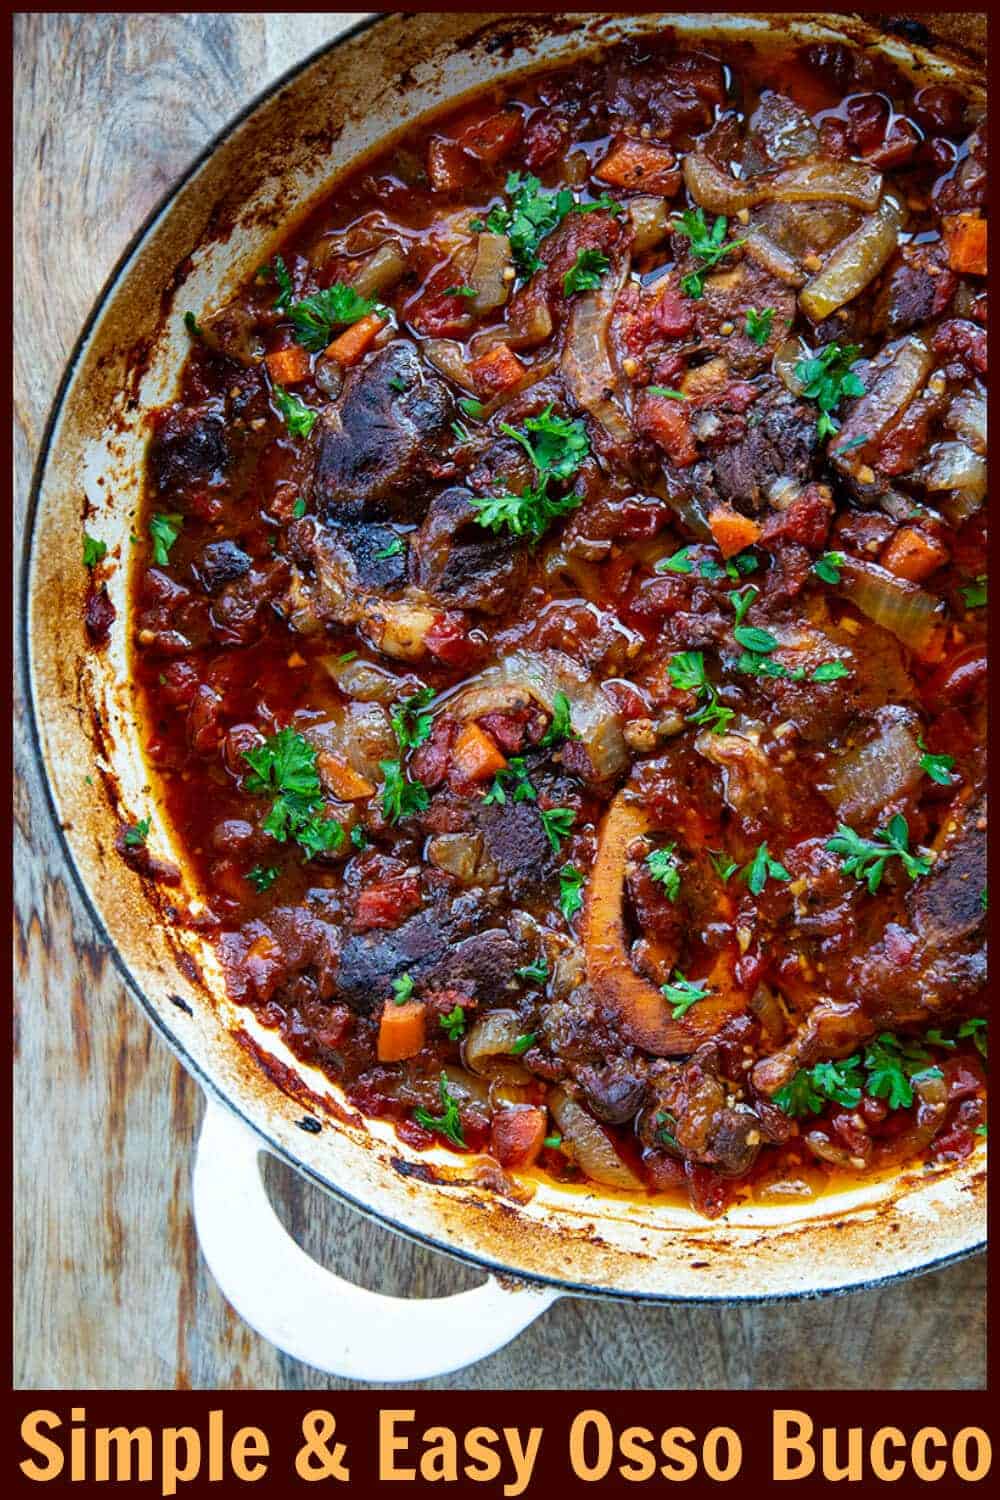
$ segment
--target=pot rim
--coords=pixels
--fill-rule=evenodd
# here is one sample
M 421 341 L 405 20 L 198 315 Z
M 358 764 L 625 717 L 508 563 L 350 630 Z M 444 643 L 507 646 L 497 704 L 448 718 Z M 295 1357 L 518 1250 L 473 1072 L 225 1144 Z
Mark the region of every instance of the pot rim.
M 132 971 L 92 895 L 62 821 L 44 744 L 33 662 L 35 648 L 31 626 L 36 532 L 42 494 L 59 427 L 76 374 L 102 317 L 134 259 L 187 184 L 252 115 L 317 62 L 358 37 L 403 15 L 395 11 L 370 13 L 314 49 L 263 87 L 218 131 L 171 184 L 136 229 L 106 277 L 69 354 L 45 422 L 33 468 L 25 513 L 16 619 L 19 633 L 14 659 L 25 691 L 29 745 L 42 769 L 45 802 L 63 856 L 94 929 L 103 942 L 126 988 L 136 998 L 155 1030 L 206 1094 L 226 1107 L 257 1137 L 261 1145 L 311 1182 L 372 1221 L 429 1250 L 444 1254 L 474 1268 L 579 1297 L 639 1303 L 722 1306 L 812 1300 L 874 1289 L 946 1268 L 985 1250 L 987 1234 L 944 1254 L 882 1274 L 803 1290 L 704 1295 L 601 1285 L 537 1271 L 524 1271 L 490 1255 L 399 1220 L 328 1178 L 283 1143 L 275 1129 L 258 1119 L 197 1060 Z

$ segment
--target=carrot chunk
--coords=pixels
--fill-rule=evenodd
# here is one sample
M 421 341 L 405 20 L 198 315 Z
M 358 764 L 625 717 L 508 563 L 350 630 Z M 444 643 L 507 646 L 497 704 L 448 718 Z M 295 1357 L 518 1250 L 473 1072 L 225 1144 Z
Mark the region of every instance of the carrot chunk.
M 518 383 L 525 373 L 525 367 L 506 343 L 500 343 L 470 363 L 469 372 L 480 395 L 494 395 Z
M 680 468 L 688 466 L 697 460 L 697 446 L 690 427 L 690 423 L 685 404 L 672 398 L 652 395 L 644 391 L 637 401 L 636 424 L 639 433 L 653 441 L 667 453 L 672 463 Z
M 502 1166 L 512 1168 L 527 1167 L 535 1162 L 544 1144 L 547 1117 L 544 1109 L 532 1108 L 506 1108 L 493 1117 L 491 1129 L 491 1145 L 492 1153 Z
M 349 327 L 328 345 L 324 353 L 326 357 L 348 366 L 354 364 L 368 348 L 376 336 L 386 324 L 386 319 L 375 312 L 370 312 Z
M 616 143 L 597 168 L 594 174 L 599 180 L 625 190 L 640 190 L 662 196 L 671 196 L 677 192 L 681 178 L 673 153 L 668 148 L 624 137 Z
M 310 375 L 310 360 L 307 351 L 300 346 L 296 345 L 266 355 L 265 362 L 272 381 L 277 385 L 288 386 L 300 383 Z
M 452 764 L 458 781 L 471 783 L 488 779 L 507 766 L 507 761 L 491 737 L 474 722 L 469 722 L 462 729 L 455 743 L 452 755 Z
M 317 765 L 322 780 L 336 798 L 342 801 L 351 801 L 360 800 L 372 796 L 375 790 L 374 785 L 358 773 L 348 764 L 329 752 L 320 751 L 317 757 Z
M 397 1062 L 414 1056 L 421 1051 L 424 1045 L 426 1032 L 426 1007 L 423 1002 L 410 1000 L 400 1005 L 388 1000 L 382 1012 L 377 1041 L 377 1054 L 379 1062 Z
M 919 584 L 944 565 L 949 556 L 947 548 L 939 541 L 915 527 L 903 526 L 891 539 L 881 555 L 881 564 L 897 576 Z
M 943 236 L 947 250 L 950 268 L 957 272 L 985 276 L 987 272 L 987 220 L 968 212 L 943 217 Z
M 708 521 L 712 534 L 724 557 L 728 558 L 757 542 L 761 535 L 761 527 L 755 521 L 736 512 L 727 506 L 718 506 L 709 513 Z

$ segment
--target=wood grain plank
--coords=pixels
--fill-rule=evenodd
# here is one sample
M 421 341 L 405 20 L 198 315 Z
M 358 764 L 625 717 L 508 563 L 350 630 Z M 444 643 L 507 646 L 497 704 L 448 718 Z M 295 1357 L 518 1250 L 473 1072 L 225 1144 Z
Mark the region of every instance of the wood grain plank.
M 200 1260 L 191 1224 L 189 1174 L 201 1110 L 198 1089 L 152 1034 L 98 940 L 63 861 L 25 730 L 22 684 L 18 683 L 15 787 L 16 1167 L 17 1388 L 337 1389 L 342 1385 L 279 1354 L 241 1324 L 222 1299 Z M 203 145 L 255 92 L 355 18 L 346 14 L 32 14 L 15 16 L 17 291 L 15 302 L 15 445 L 17 518 L 23 516 L 33 461 L 65 358 L 103 280 L 140 221 Z M 979 1260 L 882 1291 L 833 1300 L 753 1308 L 647 1307 L 565 1300 L 508 1349 L 475 1367 L 431 1384 L 447 1388 L 712 1388 L 862 1386 L 978 1387 L 984 1382 L 984 1263 Z M 368 1285 L 401 1295 L 443 1295 L 474 1283 L 476 1273 L 383 1231 L 273 1162 L 267 1173 L 272 1198 L 291 1231 L 312 1254 Z

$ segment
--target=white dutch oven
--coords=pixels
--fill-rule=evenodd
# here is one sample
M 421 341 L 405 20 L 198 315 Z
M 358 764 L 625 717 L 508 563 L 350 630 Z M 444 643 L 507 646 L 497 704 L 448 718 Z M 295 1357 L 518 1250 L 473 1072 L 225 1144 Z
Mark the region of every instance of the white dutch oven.
M 276 232 L 363 152 L 440 102 L 527 68 L 568 59 L 605 41 L 671 24 L 682 36 L 702 32 L 766 38 L 775 32 L 871 42 L 935 76 L 977 81 L 968 59 L 929 55 L 857 23 L 806 16 L 388 15 L 361 24 L 275 86 L 209 148 L 148 223 L 113 274 L 78 344 L 56 403 L 39 467 L 32 509 L 26 626 L 34 722 L 54 805 L 81 888 L 136 998 L 209 1098 L 193 1181 L 196 1221 L 205 1257 L 232 1306 L 262 1335 L 300 1360 L 349 1379 L 394 1382 L 428 1378 L 470 1363 L 501 1347 L 562 1294 L 658 1299 L 743 1301 L 843 1291 L 938 1266 L 981 1248 L 985 1238 L 985 1151 L 947 1171 L 914 1171 L 804 1204 L 741 1206 L 711 1224 L 678 1206 L 547 1183 L 509 1194 L 477 1178 L 474 1163 L 441 1152 L 413 1153 L 385 1125 L 361 1121 L 326 1078 L 304 1066 L 227 999 L 212 949 L 197 933 L 174 924 L 170 908 L 199 898 L 188 876 L 180 892 L 158 889 L 129 870 L 112 849 L 119 823 L 152 813 L 151 850 L 182 865 L 143 758 L 129 681 L 128 540 L 139 502 L 147 411 L 170 398 L 188 342 L 181 317 L 220 302 L 265 257 Z M 263 1190 L 258 1157 L 266 1149 L 382 1224 L 490 1272 L 484 1285 L 445 1300 L 405 1301 L 361 1290 L 312 1262 L 279 1226 Z M 79 554 L 83 491 L 91 508 L 86 529 L 108 543 L 108 587 L 118 615 L 106 650 L 89 650 L 82 627 L 85 580 Z

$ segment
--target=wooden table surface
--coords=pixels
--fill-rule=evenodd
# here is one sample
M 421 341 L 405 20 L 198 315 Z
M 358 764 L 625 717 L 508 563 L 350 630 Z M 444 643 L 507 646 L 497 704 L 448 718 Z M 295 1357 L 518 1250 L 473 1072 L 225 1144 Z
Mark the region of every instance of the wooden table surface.
M 199 1090 L 152 1033 L 98 942 L 60 854 L 35 766 L 19 726 L 15 788 L 15 954 L 17 993 L 16 1170 L 17 1388 L 329 1389 L 341 1385 L 275 1351 L 234 1317 L 201 1261 L 191 1221 L 189 1180 L 201 1109 Z M 45 418 L 68 352 L 98 289 L 137 225 L 207 140 L 263 86 L 355 17 L 324 14 L 34 14 L 15 16 L 17 279 L 15 303 L 17 505 L 23 507 Z M 607 1303 L 563 1301 L 502 1353 L 434 1384 L 462 1388 L 585 1388 L 980 1387 L 985 1379 L 984 1262 L 981 1258 L 881 1291 L 819 1301 L 732 1309 L 669 1307 L 638 1310 Z M 291 1232 L 312 1252 L 367 1285 L 399 1294 L 441 1295 L 475 1283 L 474 1272 L 376 1228 L 275 1164 L 270 1169 L 273 1198 Z

